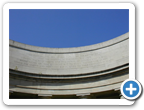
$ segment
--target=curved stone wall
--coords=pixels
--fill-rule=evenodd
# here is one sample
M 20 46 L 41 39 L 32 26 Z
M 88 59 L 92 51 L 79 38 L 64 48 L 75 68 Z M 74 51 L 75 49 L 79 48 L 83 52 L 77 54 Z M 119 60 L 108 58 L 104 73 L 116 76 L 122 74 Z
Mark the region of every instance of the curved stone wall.
M 86 93 L 100 93 L 98 92 L 113 90 L 120 87 L 120 85 L 124 80 L 128 78 L 129 68 L 129 33 L 125 34 L 111 40 L 101 43 L 93 45 L 81 47 L 73 48 L 50 48 L 38 47 L 24 44 L 20 43 L 10 40 L 10 45 L 9 49 L 10 53 L 10 62 L 9 66 L 10 72 L 10 90 L 12 91 L 24 93 L 36 94 L 40 95 L 44 94 L 57 95 L 65 95 Z
M 82 74 L 101 71 L 117 67 L 125 64 L 129 62 L 129 58 L 128 51 L 129 47 L 127 46 L 129 45 L 128 41 L 128 33 L 126 34 L 106 42 L 90 46 L 74 48 L 57 48 L 59 49 L 37 47 L 23 44 L 13 41 L 10 40 L 10 69 L 18 69 L 16 70 L 32 73 L 38 74 L 53 75 L 67 75 Z

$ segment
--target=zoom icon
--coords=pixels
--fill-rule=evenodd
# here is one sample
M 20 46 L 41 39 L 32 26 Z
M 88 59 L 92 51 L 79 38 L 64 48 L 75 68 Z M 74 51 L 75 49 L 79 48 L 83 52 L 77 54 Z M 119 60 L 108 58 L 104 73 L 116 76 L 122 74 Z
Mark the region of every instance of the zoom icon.
M 134 80 L 127 79 L 129 80 L 126 80 L 122 83 L 121 88 L 121 93 L 126 99 L 133 100 L 139 97 L 141 93 L 141 85 L 138 81 Z

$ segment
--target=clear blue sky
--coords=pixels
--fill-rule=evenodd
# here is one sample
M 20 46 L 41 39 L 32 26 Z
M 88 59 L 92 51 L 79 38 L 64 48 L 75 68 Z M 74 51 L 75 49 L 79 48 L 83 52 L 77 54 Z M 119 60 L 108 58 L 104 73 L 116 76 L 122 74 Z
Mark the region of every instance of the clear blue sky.
M 10 9 L 9 12 L 9 38 L 12 40 L 23 43 L 31 45 L 44 47 L 61 48 L 74 47 L 85 46 L 95 44 L 109 40 L 125 33 L 129 31 L 129 10 L 127 9 L 106 9 L 108 10 L 101 9 L 103 10 L 97 9 Z

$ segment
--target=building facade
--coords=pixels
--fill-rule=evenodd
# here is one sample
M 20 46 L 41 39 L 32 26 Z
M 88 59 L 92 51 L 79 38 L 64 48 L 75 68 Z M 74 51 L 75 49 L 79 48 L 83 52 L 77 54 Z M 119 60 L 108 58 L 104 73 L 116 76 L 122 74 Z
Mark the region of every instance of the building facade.
M 40 98 L 49 99 L 117 99 L 122 98 L 120 91 L 120 86 L 123 81 L 129 78 L 129 33 L 125 34 L 117 37 L 111 40 L 97 44 L 93 45 L 73 48 L 50 48 L 38 47 L 24 44 L 10 40 L 9 49 L 9 87 L 10 99 L 42 99 Z

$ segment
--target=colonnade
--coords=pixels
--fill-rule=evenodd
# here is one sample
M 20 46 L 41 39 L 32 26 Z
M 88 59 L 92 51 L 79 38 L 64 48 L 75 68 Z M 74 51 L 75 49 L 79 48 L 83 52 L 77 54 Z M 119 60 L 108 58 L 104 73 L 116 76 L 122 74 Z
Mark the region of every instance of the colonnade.
M 28 96 L 30 100 L 31 99 L 108 99 L 108 98 L 104 96 L 100 98 L 101 97 L 96 97 L 100 94 L 94 94 L 86 93 L 80 94 L 70 95 L 66 95 L 66 97 L 64 96 L 58 96 L 46 94 L 41 94 L 43 95 L 39 94 L 35 94 L 35 97 L 34 94 L 27 94 L 23 96 L 23 93 L 18 93 L 10 91 L 9 92 L 9 98 L 12 99 L 17 99 L 17 97 L 22 98 L 20 99 L 25 99 L 26 97 L 26 100 Z M 117 94 L 113 96 L 112 95 L 113 93 L 108 96 L 110 99 L 125 99 L 122 95 L 120 91 L 121 90 L 117 90 L 116 92 Z M 22 95 L 19 95 L 20 94 Z M 31 96 L 33 97 L 30 97 Z M 116 98 L 113 98 L 114 97 Z

